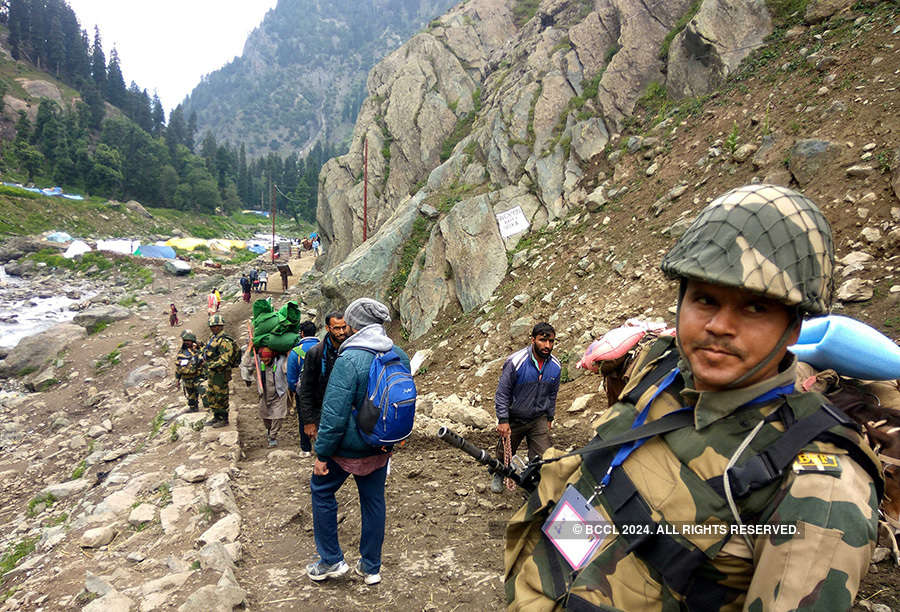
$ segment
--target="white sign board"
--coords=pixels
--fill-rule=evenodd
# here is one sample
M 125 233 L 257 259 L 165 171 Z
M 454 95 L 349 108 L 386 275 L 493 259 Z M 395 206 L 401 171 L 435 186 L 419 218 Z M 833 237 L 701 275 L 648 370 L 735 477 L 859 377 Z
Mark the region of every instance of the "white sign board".
M 517 206 L 509 210 L 503 212 L 496 215 L 501 237 L 505 239 L 512 235 L 529 230 L 529 224 L 520 206 Z

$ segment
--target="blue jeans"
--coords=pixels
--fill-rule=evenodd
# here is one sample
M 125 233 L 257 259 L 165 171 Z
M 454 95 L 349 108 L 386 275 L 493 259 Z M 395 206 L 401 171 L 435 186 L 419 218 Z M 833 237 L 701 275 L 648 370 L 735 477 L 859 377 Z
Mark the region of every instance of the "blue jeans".
M 310 484 L 315 544 L 319 555 L 323 562 L 330 565 L 340 562 L 344 558 L 338 538 L 337 513 L 338 505 L 334 495 L 350 474 L 343 469 L 329 457 L 326 463 L 329 471 L 325 476 L 312 475 Z M 381 552 L 384 539 L 386 515 L 385 496 L 385 484 L 387 472 L 387 465 L 365 476 L 354 476 L 359 494 L 362 521 L 359 551 L 364 571 L 368 573 L 379 573 L 381 564 Z

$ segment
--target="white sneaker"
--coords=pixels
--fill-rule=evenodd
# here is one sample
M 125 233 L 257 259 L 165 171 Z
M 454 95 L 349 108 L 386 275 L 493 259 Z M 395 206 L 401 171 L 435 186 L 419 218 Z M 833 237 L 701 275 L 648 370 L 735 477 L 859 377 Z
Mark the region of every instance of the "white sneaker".
M 306 571 L 309 578 L 315 581 L 322 581 L 332 577 L 338 578 L 343 576 L 349 571 L 349 567 L 344 560 L 332 565 L 325 564 L 320 558 L 317 562 L 307 565 Z
M 355 573 L 360 576 L 364 577 L 364 581 L 366 585 L 373 585 L 377 584 L 381 582 L 381 578 L 380 573 L 373 573 L 375 574 L 366 573 L 362 568 L 362 561 L 360 558 L 357 562 L 355 569 Z
M 300 457 L 303 458 L 307 458 L 311 456 L 311 452 L 309 451 L 301 451 L 300 453 Z

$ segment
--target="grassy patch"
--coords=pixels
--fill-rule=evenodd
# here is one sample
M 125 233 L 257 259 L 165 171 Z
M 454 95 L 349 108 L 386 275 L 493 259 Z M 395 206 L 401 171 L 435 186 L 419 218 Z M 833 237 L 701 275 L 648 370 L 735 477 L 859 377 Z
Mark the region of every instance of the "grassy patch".
M 148 439 L 152 439 L 158 434 L 161 429 L 164 422 L 164 410 L 160 409 L 151 422 L 151 429 L 148 436 Z
M 78 463 L 74 469 L 71 475 L 70 480 L 75 480 L 81 478 L 87 469 L 87 463 L 86 459 Z
M 659 58 L 665 60 L 668 56 L 671 44 L 674 39 L 686 26 L 699 10 L 703 0 L 695 0 L 689 8 L 687 12 L 681 16 L 674 26 L 667 34 L 663 40 L 658 55 Z
M 159 494 L 158 507 L 162 508 L 170 504 L 172 501 L 171 485 L 167 482 L 158 486 L 156 490 Z
M 121 362 L 121 355 L 119 347 L 117 347 L 101 358 L 94 363 L 95 369 L 99 372 L 113 367 Z M 101 327 L 105 328 L 108 324 L 102 323 L 95 327 Z
M 171 425 L 169 432 L 169 438 L 171 442 L 177 442 L 179 439 L 178 428 L 179 430 L 180 424 L 176 422 Z
M 775 22 L 781 24 L 794 24 L 799 22 L 803 17 L 805 13 L 808 0 L 766 0 L 767 7 Z
M 33 537 L 31 538 L 26 538 L 16 543 L 9 546 L 6 553 L 0 559 L 0 575 L 4 575 L 15 567 L 20 560 L 35 550 L 35 546 L 39 538 Z
M 50 527 L 58 526 L 65 523 L 68 519 L 68 513 L 62 513 L 61 514 L 51 518 L 50 520 L 45 523 L 45 526 Z
M 388 293 L 392 297 L 399 295 L 405 286 L 416 259 L 420 251 L 424 246 L 430 234 L 434 222 L 419 215 L 414 221 L 411 234 L 404 244 L 400 256 L 398 268 L 391 280 Z
M 450 157 L 455 146 L 464 138 L 470 134 L 477 115 L 481 108 L 481 89 L 477 88 L 472 94 L 473 108 L 470 112 L 458 119 L 454 128 L 445 140 L 442 145 L 440 157 L 441 162 L 446 161 Z
M 519 0 L 513 8 L 513 20 L 516 26 L 517 27 L 521 27 L 531 19 L 536 14 L 541 0 Z
M 57 498 L 51 494 L 47 493 L 48 494 L 39 495 L 33 498 L 28 502 L 27 511 L 27 515 L 32 518 L 36 513 L 36 507 L 41 504 L 45 504 L 49 508 L 54 504 Z

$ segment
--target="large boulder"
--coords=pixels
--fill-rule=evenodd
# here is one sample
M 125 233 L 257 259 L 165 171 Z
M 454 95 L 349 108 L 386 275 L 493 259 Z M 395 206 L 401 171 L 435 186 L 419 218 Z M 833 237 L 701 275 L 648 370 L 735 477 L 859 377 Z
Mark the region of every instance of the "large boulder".
M 717 88 L 753 49 L 763 44 L 764 40 L 773 30 L 772 20 L 764 0 L 706 0 L 684 29 L 674 38 L 670 47 L 668 59 L 667 85 L 669 92 L 678 97 L 691 97 L 703 95 Z
M 99 326 L 117 321 L 126 319 L 131 316 L 131 311 L 124 307 L 113 305 L 102 305 L 95 306 L 81 312 L 74 317 L 73 322 L 83 327 L 90 332 L 94 330 Z
M 838 13 L 849 9 L 856 3 L 855 0 L 808 0 L 804 17 L 805 21 L 811 24 L 823 21 Z
M 420 216 L 418 205 L 425 194 L 421 192 L 414 198 L 410 198 L 377 233 L 354 250 L 342 263 L 325 274 L 321 282 L 321 290 L 324 297 L 330 304 L 343 306 L 360 297 L 370 297 L 384 301 L 403 248 L 411 233 L 416 219 Z
M 56 325 L 45 332 L 24 338 L 13 348 L 4 360 L 0 362 L 0 377 L 20 376 L 38 370 L 61 351 L 69 347 L 72 343 L 85 337 L 87 332 L 81 326 L 68 323 L 62 323 Z
M 485 302 L 504 278 L 507 270 L 507 247 L 500 235 L 495 213 L 495 205 L 502 201 L 503 211 L 520 204 L 530 219 L 534 219 L 540 206 L 533 196 L 518 188 L 480 195 L 460 202 L 434 227 L 425 250 L 424 257 L 414 268 L 400 297 L 399 308 L 402 322 L 412 338 L 418 338 L 430 329 L 436 316 L 449 305 L 456 304 L 465 312 L 469 312 Z
M 839 159 L 842 149 L 838 143 L 815 139 L 802 139 L 797 141 L 790 150 L 788 167 L 794 178 L 802 188 L 813 180 L 821 168 L 827 164 L 833 163 Z
M 147 381 L 157 379 L 165 379 L 168 374 L 166 366 L 162 365 L 144 364 L 130 372 L 125 379 L 124 384 L 125 389 L 137 386 Z

